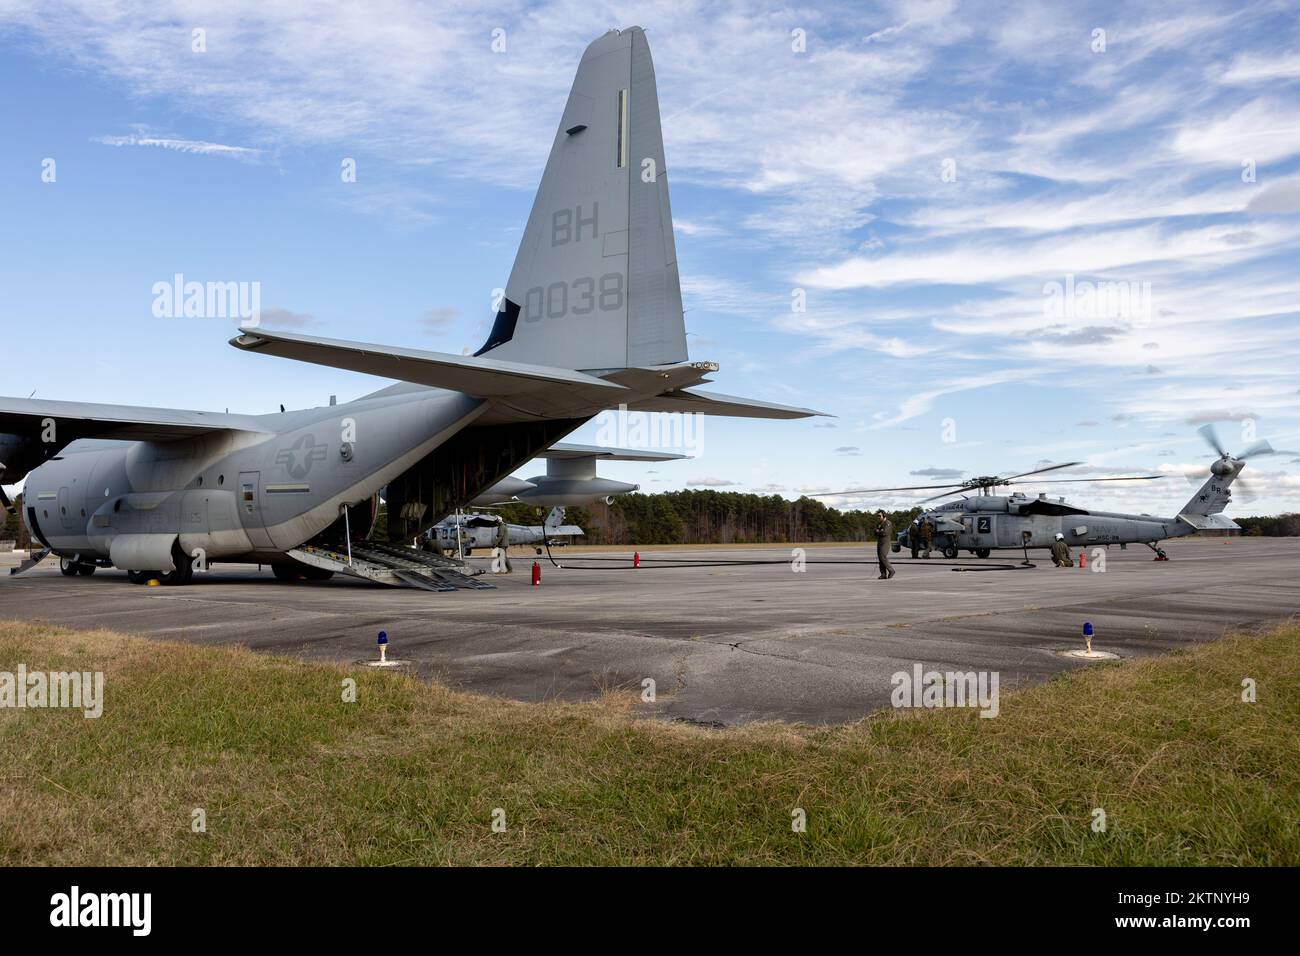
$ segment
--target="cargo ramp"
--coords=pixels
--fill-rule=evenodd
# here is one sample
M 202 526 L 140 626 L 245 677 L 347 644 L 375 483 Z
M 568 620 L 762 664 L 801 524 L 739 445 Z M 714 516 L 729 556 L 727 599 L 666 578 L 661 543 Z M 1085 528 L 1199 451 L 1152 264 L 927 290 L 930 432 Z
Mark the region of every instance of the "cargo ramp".
M 411 548 L 368 541 L 363 544 L 353 543 L 350 556 L 346 551 L 311 545 L 304 545 L 288 552 L 289 556 L 306 565 L 393 587 L 407 587 L 433 591 L 453 591 L 459 589 L 495 589 L 494 584 L 478 579 L 483 571 L 462 561 Z

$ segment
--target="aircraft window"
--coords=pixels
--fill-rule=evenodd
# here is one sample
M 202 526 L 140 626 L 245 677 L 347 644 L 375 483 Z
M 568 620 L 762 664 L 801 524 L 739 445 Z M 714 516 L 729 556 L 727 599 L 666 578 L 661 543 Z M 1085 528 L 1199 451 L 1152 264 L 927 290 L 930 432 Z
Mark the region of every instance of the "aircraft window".
M 219 475 L 218 478 L 218 484 L 223 486 L 224 482 L 224 475 Z
M 628 89 L 619 89 L 617 96 L 617 167 L 622 168 L 626 166 L 627 160 L 628 104 L 627 99 Z

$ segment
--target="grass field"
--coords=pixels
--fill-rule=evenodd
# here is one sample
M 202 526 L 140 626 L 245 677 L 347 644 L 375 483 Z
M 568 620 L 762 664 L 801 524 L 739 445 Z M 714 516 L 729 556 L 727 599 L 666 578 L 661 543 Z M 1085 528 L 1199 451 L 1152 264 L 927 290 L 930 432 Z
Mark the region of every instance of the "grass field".
M 231 650 L 0 622 L 0 670 L 102 670 L 106 684 L 104 716 L 86 720 L 79 711 L 0 709 L 0 863 L 22 864 L 1300 864 L 1300 628 L 1231 638 L 1172 657 L 1096 667 L 1002 699 L 1000 717 L 980 720 L 973 711 L 890 712 L 844 727 L 817 729 L 766 724 L 719 732 L 637 719 L 632 692 L 612 692 L 593 704 L 522 704 L 459 693 L 398 674 L 319 665 Z M 1258 702 L 1241 702 L 1242 678 L 1257 681 Z M 343 680 L 357 681 L 357 702 L 343 703 Z M 807 832 L 792 832 L 793 809 L 806 811 Z M 190 829 L 195 807 L 206 813 L 206 833 Z M 1094 807 L 1106 811 L 1106 832 L 1091 829 Z M 495 808 L 504 810 L 504 833 L 490 826 Z

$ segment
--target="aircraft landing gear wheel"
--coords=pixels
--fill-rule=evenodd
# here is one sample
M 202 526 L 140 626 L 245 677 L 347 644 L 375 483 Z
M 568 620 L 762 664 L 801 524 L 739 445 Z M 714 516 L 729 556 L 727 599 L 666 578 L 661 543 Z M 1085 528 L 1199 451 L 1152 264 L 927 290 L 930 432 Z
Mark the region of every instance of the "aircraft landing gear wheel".
M 193 566 L 187 561 L 177 562 L 173 571 L 157 575 L 161 584 L 169 586 L 181 586 L 192 583 Z
M 328 580 L 335 575 L 333 571 L 318 568 L 304 564 L 293 565 L 287 564 L 273 564 L 271 567 L 274 575 L 278 580 L 288 582 L 307 582 Z
M 96 565 L 88 564 L 81 564 L 77 566 L 77 572 L 79 575 L 88 577 L 94 574 L 97 569 Z
M 70 577 L 77 576 L 80 565 L 69 558 L 60 557 L 60 571 L 63 576 Z
M 958 558 L 959 551 L 957 547 L 953 545 L 949 545 L 944 547 L 942 552 L 945 558 L 950 560 Z
M 983 559 L 989 557 L 991 553 L 991 549 L 985 548 L 975 549 L 975 555 L 979 558 Z
M 130 583 L 138 585 L 144 585 L 154 576 L 153 572 L 133 570 L 128 572 L 128 579 Z
M 282 564 L 271 564 L 271 569 L 275 578 L 278 580 L 286 582 L 294 582 L 306 579 L 305 575 L 300 573 L 298 568 L 290 565 Z

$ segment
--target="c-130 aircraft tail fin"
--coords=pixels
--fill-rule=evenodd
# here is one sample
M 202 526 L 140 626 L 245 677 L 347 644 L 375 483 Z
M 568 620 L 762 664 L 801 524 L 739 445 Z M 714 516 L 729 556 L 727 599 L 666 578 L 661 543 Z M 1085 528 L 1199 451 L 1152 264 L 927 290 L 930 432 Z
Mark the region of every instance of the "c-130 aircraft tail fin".
M 590 44 L 581 59 L 492 331 L 477 356 L 580 370 L 640 368 L 684 362 L 688 359 L 654 68 L 644 30 L 635 27 L 607 33 Z

